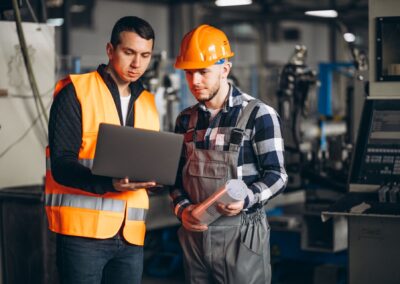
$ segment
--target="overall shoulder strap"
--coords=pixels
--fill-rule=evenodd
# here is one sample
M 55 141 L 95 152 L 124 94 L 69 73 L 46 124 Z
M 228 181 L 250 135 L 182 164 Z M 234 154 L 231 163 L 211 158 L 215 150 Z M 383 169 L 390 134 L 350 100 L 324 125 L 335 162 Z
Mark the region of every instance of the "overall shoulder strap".
M 192 142 L 196 140 L 196 132 L 195 130 L 198 118 L 198 106 L 197 104 L 191 108 L 190 120 L 189 121 L 188 128 L 185 134 L 184 133 L 184 138 L 185 142 Z
M 236 128 L 240 129 L 244 132 L 248 121 L 251 114 L 255 108 L 260 102 L 258 99 L 253 99 L 255 100 L 250 100 L 243 110 L 242 113 L 239 118 L 236 125 Z
M 193 129 L 195 128 L 197 123 L 198 117 L 198 106 L 197 104 L 191 108 L 190 120 L 189 121 L 188 130 Z
M 246 106 L 244 108 L 236 124 L 236 127 L 232 129 L 231 134 L 229 146 L 229 150 L 232 151 L 237 151 L 243 139 L 243 138 L 246 128 L 247 123 L 251 114 L 260 102 L 259 100 L 255 99 L 254 100 L 250 100 Z

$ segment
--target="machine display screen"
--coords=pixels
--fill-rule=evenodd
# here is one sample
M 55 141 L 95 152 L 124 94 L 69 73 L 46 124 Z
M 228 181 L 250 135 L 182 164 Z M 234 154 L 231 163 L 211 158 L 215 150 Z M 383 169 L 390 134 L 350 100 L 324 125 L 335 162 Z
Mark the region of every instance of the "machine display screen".
M 400 111 L 386 111 L 376 110 L 373 114 L 371 131 L 369 139 L 369 144 L 396 144 L 400 142 Z
M 400 100 L 396 99 L 386 100 L 367 100 L 364 106 L 356 148 L 353 161 L 350 183 L 367 184 L 374 184 L 379 185 L 396 182 L 400 182 Z

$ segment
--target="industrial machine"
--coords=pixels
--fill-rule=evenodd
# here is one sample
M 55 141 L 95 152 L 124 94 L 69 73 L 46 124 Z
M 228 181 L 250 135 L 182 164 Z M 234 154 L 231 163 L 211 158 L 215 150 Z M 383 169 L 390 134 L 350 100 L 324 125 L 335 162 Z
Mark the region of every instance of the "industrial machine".
M 359 131 L 358 141 L 355 149 L 349 181 L 348 193 L 331 207 L 329 211 L 323 212 L 322 216 L 325 220 L 332 216 L 349 216 L 349 277 L 350 283 L 400 283 L 400 273 L 398 269 L 400 246 L 396 236 L 400 235 L 400 143 L 400 98 L 385 98 L 369 97 L 365 104 Z
M 271 255 L 277 263 L 276 271 L 280 271 L 279 265 L 286 265 L 281 270 L 285 271 L 289 270 L 296 274 L 300 273 L 304 278 L 305 283 L 327 283 L 327 278 L 332 283 L 342 283 L 346 277 L 348 238 L 348 218 L 339 215 L 322 223 L 321 212 L 328 210 L 336 201 L 346 195 L 347 179 L 349 174 L 353 147 L 355 141 L 353 132 L 357 129 L 363 101 L 367 90 L 366 85 L 368 65 L 365 53 L 354 46 L 349 46 L 353 61 L 346 62 L 320 63 L 317 71 L 306 65 L 307 49 L 303 46 L 296 46 L 293 54 L 282 70 L 278 92 L 278 112 L 281 118 L 285 143 L 285 163 L 289 178 L 288 186 L 283 197 L 293 195 L 298 192 L 303 193 L 296 204 L 292 199 L 289 204 L 281 203 L 278 208 L 267 213 L 272 228 L 271 241 Z M 277 280 L 293 281 L 282 277 Z M 295 267 L 287 267 L 292 262 Z M 361 101 L 361 107 L 357 107 Z
M 168 61 L 166 50 L 153 55 L 151 64 L 141 79 L 142 82 L 147 89 L 154 94 L 155 94 L 157 107 L 159 113 L 161 128 L 165 131 L 174 131 L 175 120 L 180 110 L 179 107 L 180 99 L 178 96 L 178 92 L 180 89 L 180 79 Z
M 307 50 L 305 46 L 296 45 L 292 56 L 284 67 L 281 73 L 279 89 L 277 90 L 278 102 L 278 112 L 281 117 L 283 128 L 283 136 L 285 140 L 285 148 L 286 152 L 285 159 L 287 170 L 289 174 L 289 187 L 296 188 L 302 187 L 301 174 L 303 161 L 306 159 L 304 153 L 304 147 L 309 144 L 304 143 L 304 134 L 301 130 L 301 123 L 309 116 L 308 99 L 309 90 L 317 84 L 317 75 L 316 71 L 308 67 L 306 63 Z
M 321 215 L 325 220 L 331 217 L 344 216 L 348 218 L 349 247 L 348 252 L 348 284 L 375 283 L 382 283 L 389 284 L 400 283 L 400 272 L 397 267 L 400 260 L 400 246 L 398 240 L 400 233 L 400 200 L 399 195 L 400 173 L 400 100 L 399 90 L 400 74 L 398 68 L 400 60 L 398 49 L 400 42 L 398 35 L 400 24 L 400 3 L 384 0 L 369 0 L 370 43 L 369 57 L 376 59 L 371 62 L 369 95 L 365 102 L 352 161 L 347 190 L 347 194 Z
M 283 135 L 285 142 L 285 161 L 289 177 L 288 190 L 304 188 L 311 182 L 325 185 L 335 190 L 344 192 L 346 185 L 349 168 L 351 151 L 354 141 L 353 134 L 358 123 L 361 110 L 355 111 L 354 104 L 362 102 L 366 93 L 365 86 L 366 78 L 364 74 L 368 67 L 367 60 L 364 53 L 353 46 L 349 46 L 353 58 L 352 62 L 319 63 L 318 71 L 307 66 L 306 61 L 307 50 L 305 46 L 297 45 L 293 54 L 281 72 L 279 87 L 277 91 L 278 103 L 278 112 L 281 117 L 283 129 Z M 317 99 L 313 94 L 318 86 Z M 362 88 L 354 86 L 362 84 Z
M 285 143 L 285 163 L 289 178 L 288 186 L 283 195 L 276 198 L 285 200 L 280 204 L 268 210 L 271 204 L 267 205 L 267 213 L 271 228 L 271 253 L 275 275 L 273 281 L 280 283 L 327 283 L 325 275 L 331 275 L 330 283 L 340 283 L 345 277 L 347 238 L 347 221 L 345 217 L 336 217 L 326 223 L 321 222 L 320 214 L 344 194 L 345 188 L 345 178 L 340 179 L 338 172 L 342 176 L 346 176 L 346 161 L 342 161 L 343 152 L 347 152 L 346 123 L 344 114 L 339 120 L 332 111 L 332 104 L 343 98 L 333 94 L 333 78 L 334 72 L 338 73 L 348 81 L 353 79 L 354 64 L 350 63 L 321 63 L 318 71 L 306 65 L 307 50 L 305 46 L 296 46 L 294 52 L 281 72 L 279 89 L 277 90 L 278 110 L 281 119 L 283 136 Z M 296 279 L 289 278 L 292 274 L 297 275 Z M 316 95 L 317 86 L 320 92 Z
M 320 216 L 321 211 L 325 210 L 343 195 L 346 189 L 346 181 L 350 162 L 349 158 L 352 144 L 348 134 L 350 128 L 345 120 L 351 120 L 346 114 L 351 112 L 349 107 L 342 111 L 342 115 L 338 115 L 338 110 L 333 108 L 333 104 L 345 106 L 344 98 L 353 97 L 352 88 L 344 88 L 346 92 L 345 96 L 338 95 L 337 92 L 333 95 L 334 90 L 333 85 L 338 82 L 333 80 L 334 74 L 344 78 L 346 83 L 352 86 L 356 68 L 354 63 L 350 62 L 340 63 L 320 63 L 318 72 L 306 65 L 307 48 L 303 46 L 296 46 L 293 54 L 281 72 L 280 85 L 277 92 L 278 100 L 278 111 L 281 117 L 285 144 L 285 162 L 289 180 L 286 192 L 303 191 L 304 195 L 301 206 L 295 210 L 300 219 L 301 246 L 303 250 L 323 252 L 335 252 L 345 250 L 347 246 L 347 224 L 345 218 L 336 218 L 328 223 L 322 223 Z M 316 102 L 314 93 L 317 85 L 319 88 L 318 99 Z M 335 87 L 336 92 L 341 88 Z

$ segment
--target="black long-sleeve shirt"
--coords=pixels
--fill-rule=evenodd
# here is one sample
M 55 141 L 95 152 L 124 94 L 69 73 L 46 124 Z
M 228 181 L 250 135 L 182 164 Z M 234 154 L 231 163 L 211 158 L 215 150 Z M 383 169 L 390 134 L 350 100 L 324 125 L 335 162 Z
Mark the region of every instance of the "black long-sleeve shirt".
M 112 178 L 93 175 L 88 167 L 84 166 L 78 162 L 79 151 L 82 143 L 82 113 L 81 106 L 77 98 L 75 88 L 71 82 L 61 90 L 55 98 L 50 111 L 49 130 L 49 140 L 51 167 L 52 173 L 55 181 L 63 185 L 81 189 L 90 192 L 100 194 L 115 191 L 112 184 Z M 106 65 L 100 65 L 97 70 L 103 79 L 111 93 L 118 111 L 120 121 L 122 125 L 122 117 L 120 97 L 117 85 L 105 70 Z M 141 82 L 137 81 L 130 84 L 131 94 L 126 121 L 126 126 L 133 127 L 134 123 L 133 103 L 138 97 L 144 89 Z

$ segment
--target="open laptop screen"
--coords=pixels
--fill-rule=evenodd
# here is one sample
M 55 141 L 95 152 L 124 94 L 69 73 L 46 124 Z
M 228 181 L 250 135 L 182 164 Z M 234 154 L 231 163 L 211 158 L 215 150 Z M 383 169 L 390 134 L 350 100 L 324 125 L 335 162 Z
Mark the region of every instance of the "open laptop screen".
M 125 127 L 103 123 L 100 124 L 92 173 L 98 175 L 107 176 L 115 178 L 122 178 L 127 177 L 132 180 L 137 182 L 154 181 L 159 184 L 166 185 L 174 185 L 178 166 L 180 158 L 183 141 L 183 135 L 167 132 L 160 132 L 129 127 Z

